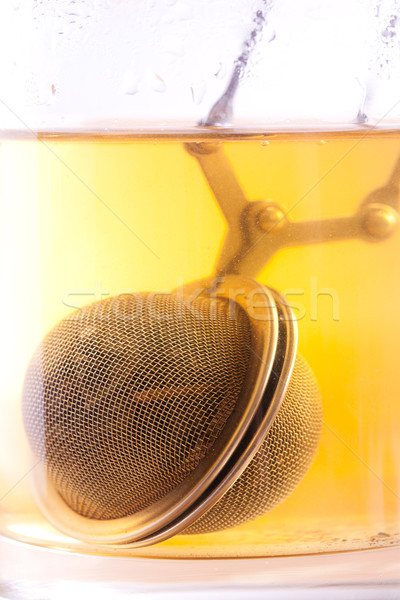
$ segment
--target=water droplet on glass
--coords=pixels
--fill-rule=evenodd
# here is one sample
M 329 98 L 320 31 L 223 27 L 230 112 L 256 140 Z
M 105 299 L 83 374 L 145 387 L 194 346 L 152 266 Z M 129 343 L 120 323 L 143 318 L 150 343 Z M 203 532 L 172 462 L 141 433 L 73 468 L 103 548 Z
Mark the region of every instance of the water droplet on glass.
M 134 73 L 130 72 L 125 72 L 122 84 L 122 89 L 123 93 L 129 95 L 133 95 L 137 93 L 139 89 L 139 81 L 137 77 Z
M 26 81 L 26 91 L 27 95 L 32 103 L 37 106 L 47 105 L 52 103 L 54 97 L 53 90 L 53 85 L 46 82 L 41 82 L 37 81 L 33 76 Z
M 382 41 L 386 44 L 388 44 L 395 36 L 396 38 L 396 28 L 399 19 L 397 15 L 393 15 L 389 18 L 389 22 L 388 24 L 381 32 Z
M 203 101 L 206 90 L 206 84 L 204 80 L 200 80 L 192 84 L 191 89 L 192 97 L 194 105 L 198 105 Z
M 160 93 L 165 92 L 167 86 L 164 80 L 159 74 L 152 72 L 147 72 L 146 77 L 146 82 L 147 84 L 152 90 Z
M 220 62 L 217 67 L 214 73 L 215 77 L 218 79 L 222 79 L 225 77 L 227 70 L 226 65 Z
M 391 28 L 389 27 L 387 27 L 382 31 L 381 36 L 384 43 L 387 43 L 396 36 L 396 32 Z

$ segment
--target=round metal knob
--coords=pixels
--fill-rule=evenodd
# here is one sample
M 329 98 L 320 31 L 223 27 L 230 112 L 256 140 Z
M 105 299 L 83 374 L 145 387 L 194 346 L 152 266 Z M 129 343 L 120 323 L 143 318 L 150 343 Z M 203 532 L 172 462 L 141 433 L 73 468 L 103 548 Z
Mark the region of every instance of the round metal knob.
M 271 203 L 264 207 L 258 214 L 258 224 L 264 231 L 268 232 L 272 230 L 276 230 L 280 227 L 283 226 L 286 220 L 286 216 L 282 209 L 277 205 Z
M 363 227 L 368 236 L 377 241 L 383 240 L 391 236 L 399 224 L 399 214 L 394 208 L 386 204 L 372 203 L 364 207 Z

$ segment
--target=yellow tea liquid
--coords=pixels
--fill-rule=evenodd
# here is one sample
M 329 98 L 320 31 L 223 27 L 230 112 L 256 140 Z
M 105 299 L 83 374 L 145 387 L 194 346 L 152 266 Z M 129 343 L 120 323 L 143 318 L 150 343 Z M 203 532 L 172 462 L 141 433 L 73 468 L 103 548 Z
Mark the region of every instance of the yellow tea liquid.
M 372 191 L 386 185 L 400 156 L 400 133 L 369 130 L 348 132 L 207 136 L 153 135 L 49 135 L 3 138 L 0 143 L 1 311 L 2 318 L 0 424 L 0 529 L 4 535 L 50 547 L 99 552 L 54 530 L 40 514 L 32 498 L 30 478 L 35 467 L 23 430 L 20 405 L 22 384 L 29 358 L 44 334 L 74 309 L 105 297 L 131 291 L 169 291 L 180 285 L 211 275 L 227 226 L 196 160 L 185 151 L 184 141 L 220 143 L 249 200 L 267 199 L 280 204 L 294 222 L 350 215 Z M 324 426 L 318 453 L 306 477 L 287 500 L 259 520 L 224 532 L 195 536 L 177 536 L 156 546 L 120 553 L 144 556 L 177 557 L 267 556 L 356 549 L 395 544 L 400 542 L 400 362 L 400 230 L 383 243 L 370 243 L 357 239 L 285 249 L 274 255 L 257 279 L 283 292 L 296 313 L 299 331 L 299 350 L 316 374 L 323 400 Z M 115 553 L 119 550 L 103 548 L 102 553 Z

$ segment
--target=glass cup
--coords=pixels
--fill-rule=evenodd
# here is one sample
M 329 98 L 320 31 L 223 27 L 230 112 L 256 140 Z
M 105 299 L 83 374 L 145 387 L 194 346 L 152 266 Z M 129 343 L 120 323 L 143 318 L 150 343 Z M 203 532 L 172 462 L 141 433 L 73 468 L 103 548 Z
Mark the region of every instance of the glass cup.
M 3 536 L 46 547 L 92 553 L 162 557 L 269 557 L 393 546 L 399 543 L 400 452 L 398 443 L 400 379 L 396 352 L 400 335 L 399 297 L 400 69 L 398 2 L 339 2 L 327 5 L 317 2 L 210 2 L 99 0 L 37 2 L 5 0 L 0 7 L 0 106 L 1 264 L 3 331 L 0 414 L 0 529 Z M 239 353 L 218 317 L 190 326 L 171 343 L 166 341 L 170 312 L 162 320 L 156 307 L 191 297 L 214 306 L 241 306 L 265 343 Z M 294 391 L 287 424 L 280 408 L 291 388 L 296 347 L 313 372 L 316 403 L 301 425 L 302 437 L 297 448 L 295 409 L 308 406 L 309 394 Z M 188 529 L 229 494 L 241 477 L 241 511 L 220 509 L 219 520 L 210 530 Z M 288 373 L 279 372 L 280 397 L 267 391 L 277 365 L 251 356 L 282 342 L 289 338 L 284 354 Z M 227 392 L 219 391 L 216 404 L 206 405 L 206 395 L 238 375 L 233 397 L 245 399 L 224 418 L 217 416 Z M 210 425 L 220 418 L 218 433 L 185 472 L 182 465 L 190 447 L 197 448 L 204 420 Z M 150 535 L 138 532 L 137 513 L 172 500 Z M 237 424 L 252 410 L 262 410 L 262 429 L 246 444 Z M 152 297 L 151 318 L 138 311 L 124 323 L 120 302 Z M 259 471 L 252 462 L 273 427 L 281 427 L 275 455 L 267 444 Z M 206 330 L 211 337 L 192 373 L 186 360 Z M 131 487 L 126 461 L 137 471 L 148 457 L 143 487 Z M 254 490 L 274 479 L 279 490 L 275 501 L 259 498 Z M 173 360 L 185 365 L 190 384 L 166 375 Z M 260 296 L 239 301 L 235 295 L 243 278 Z M 130 329 L 147 331 L 127 359 Z M 77 327 L 82 345 L 66 349 L 66 332 Z M 227 375 L 217 345 L 234 355 Z M 134 509 L 124 501 L 114 514 L 106 511 L 124 497 L 138 499 Z M 105 316 L 90 320 L 101 307 L 111 307 Z M 256 479 L 242 480 L 251 463 Z M 121 332 L 128 332 L 116 351 L 113 345 Z M 136 360 L 145 375 L 134 378 Z M 195 478 L 205 459 L 208 471 Z M 101 512 L 89 512 L 101 498 Z M 149 338 L 152 326 L 161 338 Z M 99 344 L 106 327 L 111 333 Z

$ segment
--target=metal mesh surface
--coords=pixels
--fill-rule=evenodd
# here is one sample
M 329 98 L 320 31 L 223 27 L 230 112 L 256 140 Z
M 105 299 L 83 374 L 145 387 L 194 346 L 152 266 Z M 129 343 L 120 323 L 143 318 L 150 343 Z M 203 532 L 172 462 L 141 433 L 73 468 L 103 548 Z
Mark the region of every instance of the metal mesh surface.
M 48 478 L 68 505 L 79 514 L 94 519 L 113 519 L 133 514 L 165 496 L 188 476 L 210 451 L 232 411 L 245 379 L 251 344 L 248 317 L 237 307 L 236 318 L 232 319 L 229 301 L 222 299 L 212 303 L 206 296 L 187 304 L 174 295 L 118 295 L 85 307 L 58 324 L 46 337 L 32 359 L 24 384 L 23 409 L 25 427 L 34 452 L 46 465 Z M 287 395 L 271 430 L 258 453 L 241 477 L 216 505 L 186 531 L 193 533 L 230 527 L 260 515 L 285 497 L 302 477 L 314 454 L 320 429 L 320 407 L 318 390 L 309 368 L 298 358 Z
M 273 508 L 291 493 L 307 472 L 318 445 L 322 424 L 322 413 L 319 389 L 311 370 L 303 358 L 297 355 L 292 375 L 286 395 L 263 443 L 243 473 L 219 501 L 183 533 L 202 533 L 220 530 L 236 526 L 261 516 Z

